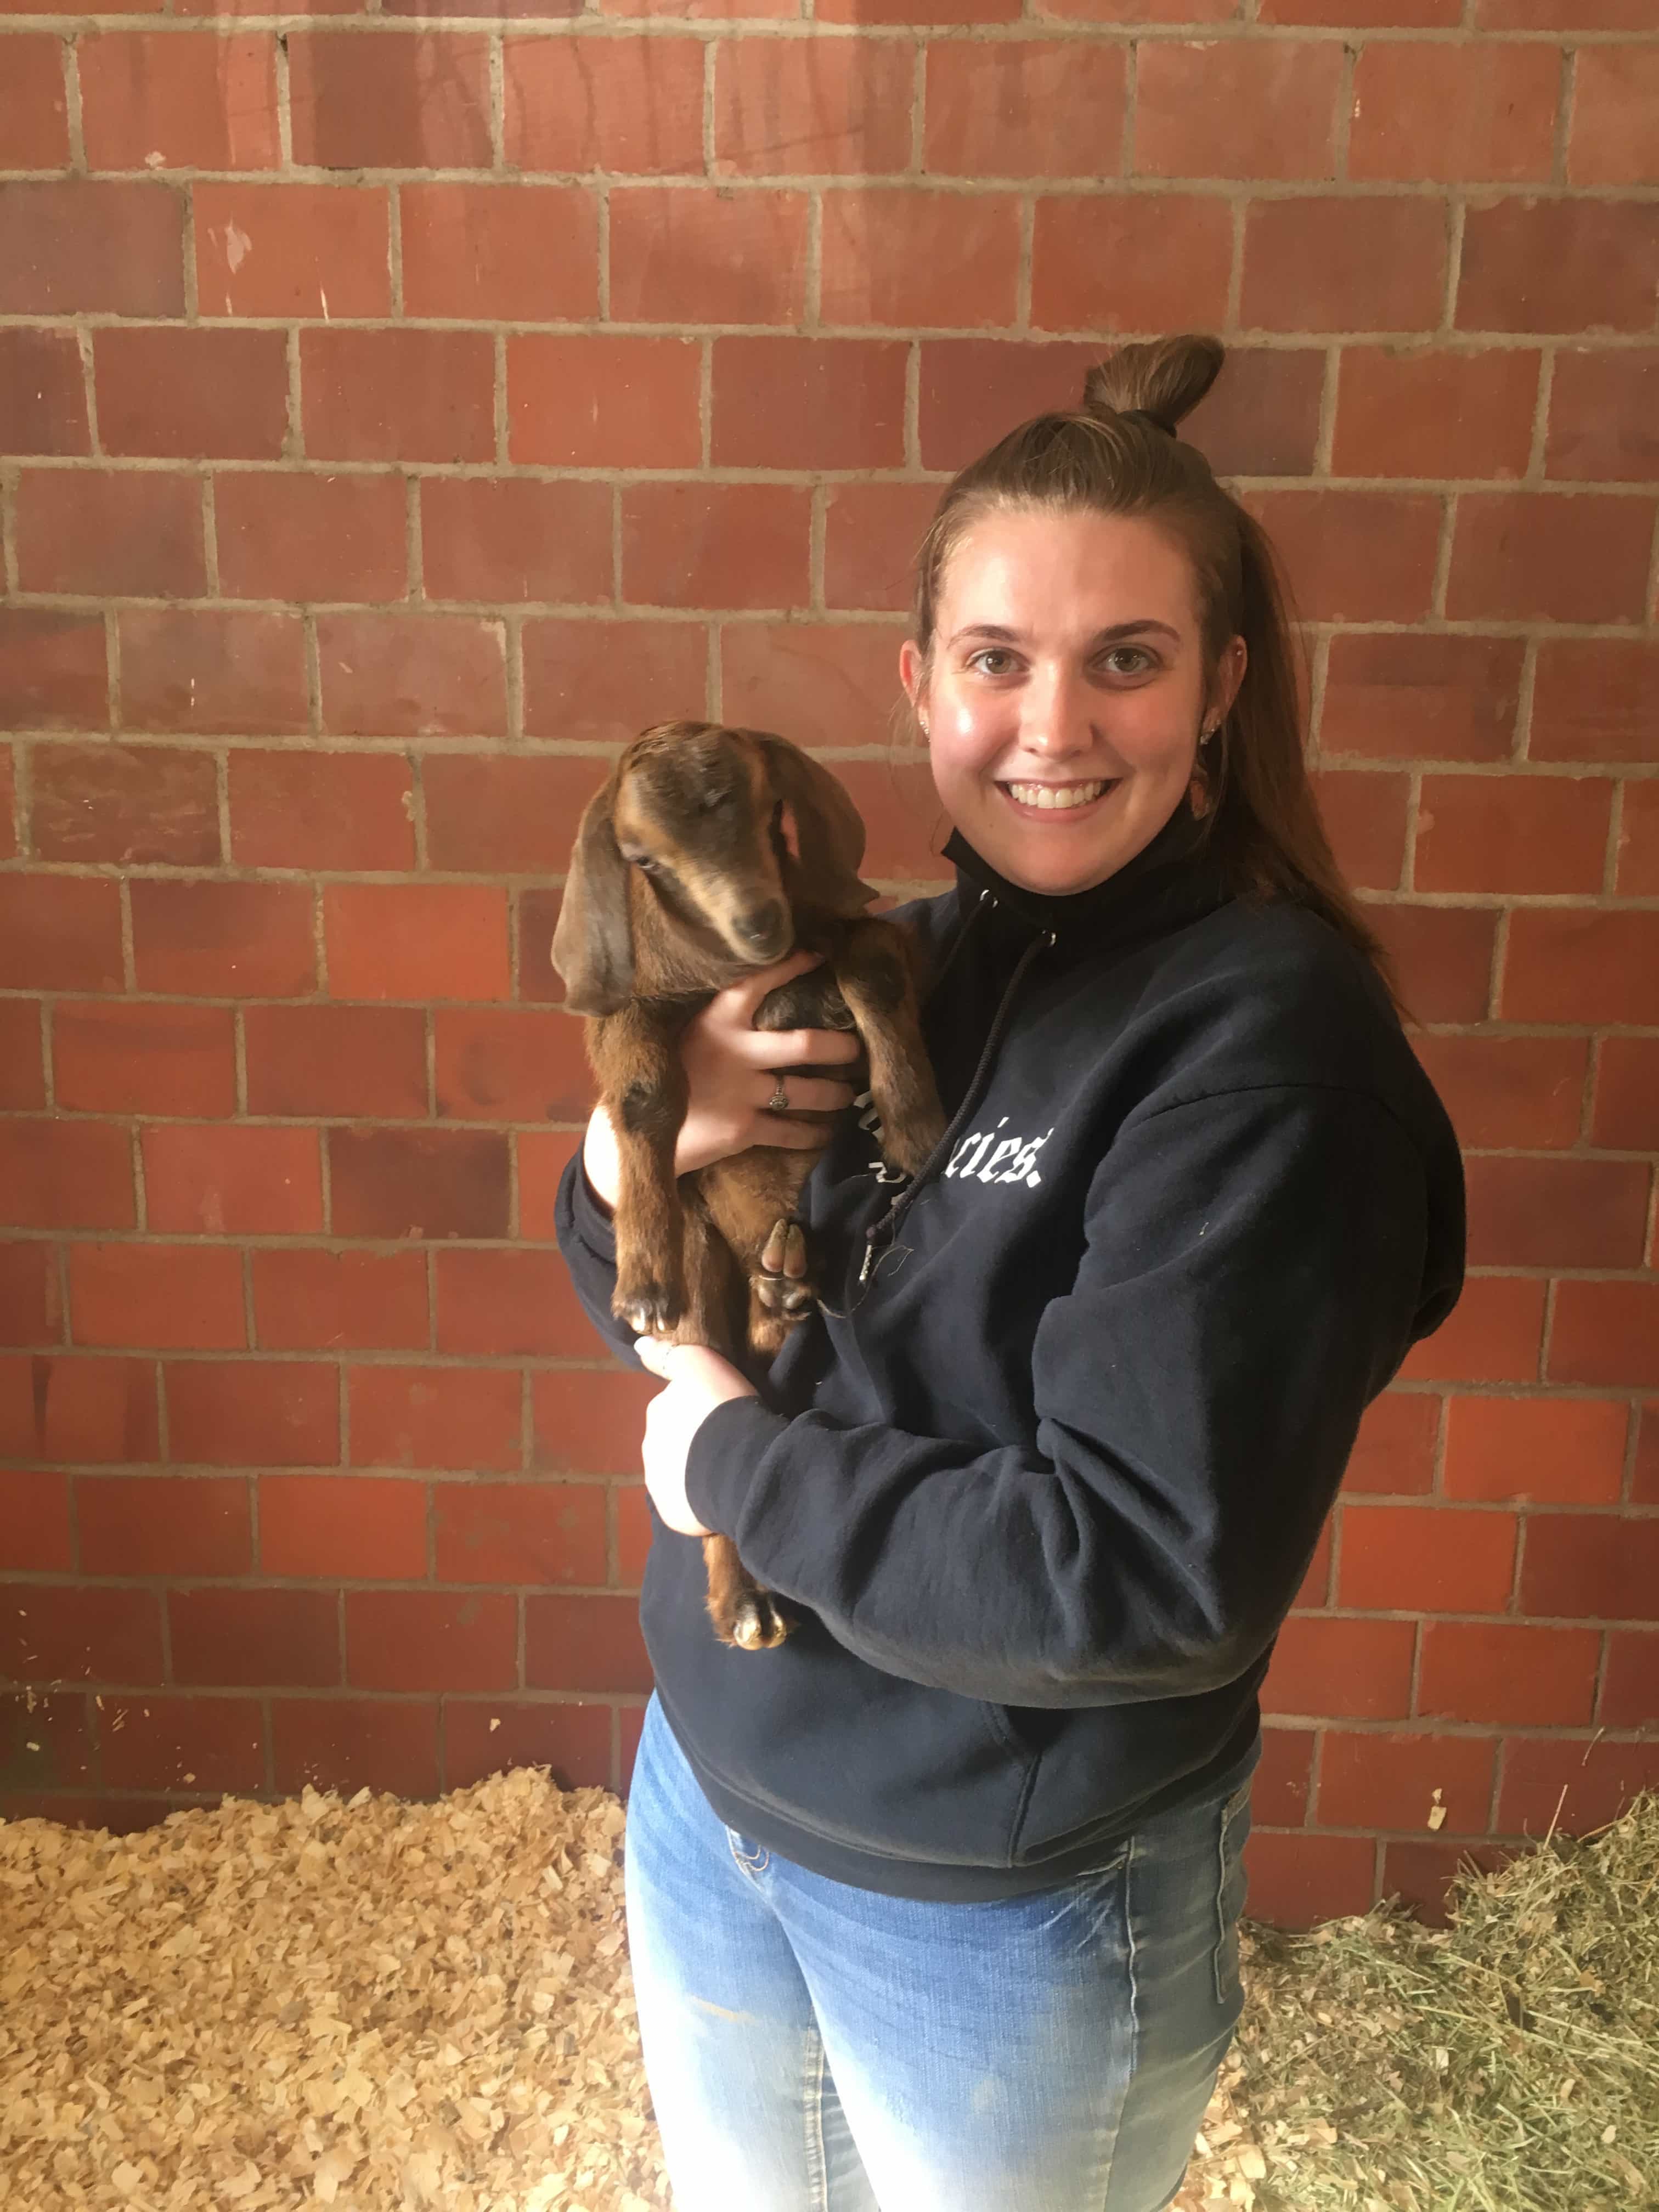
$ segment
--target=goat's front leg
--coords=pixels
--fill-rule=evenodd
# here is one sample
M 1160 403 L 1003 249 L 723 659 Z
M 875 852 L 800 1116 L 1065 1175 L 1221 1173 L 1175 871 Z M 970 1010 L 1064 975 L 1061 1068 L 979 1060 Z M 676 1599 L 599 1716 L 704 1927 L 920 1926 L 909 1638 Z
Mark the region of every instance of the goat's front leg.
M 896 926 L 876 918 L 850 926 L 835 959 L 835 981 L 853 1014 L 868 1057 L 872 1099 L 880 1122 L 883 1148 L 894 1163 L 911 1175 L 917 1173 L 942 1134 L 946 1123 L 921 1031 L 914 980 L 906 947 Z
M 590 1023 L 589 1050 L 617 1141 L 620 1176 L 616 1216 L 617 1273 L 611 1310 L 641 1334 L 667 1334 L 685 1310 L 684 1217 L 674 1172 L 674 1152 L 687 1106 L 688 1091 L 677 1036 L 632 1006 Z

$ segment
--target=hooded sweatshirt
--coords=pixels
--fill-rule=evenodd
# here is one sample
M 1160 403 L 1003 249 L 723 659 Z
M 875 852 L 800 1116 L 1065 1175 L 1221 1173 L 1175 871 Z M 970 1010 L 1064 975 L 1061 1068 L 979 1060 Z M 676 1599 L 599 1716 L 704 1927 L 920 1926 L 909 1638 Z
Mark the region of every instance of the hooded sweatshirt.
M 1258 1688 L 1335 1494 L 1364 1408 L 1459 1296 L 1465 1239 L 1462 1172 L 1454 1133 L 1370 963 L 1306 909 L 1229 896 L 1183 810 L 1144 853 L 1094 890 L 1051 898 L 1010 884 L 956 836 L 957 888 L 900 910 L 933 972 L 923 1024 L 951 1128 L 913 1183 L 882 1159 L 872 1109 L 848 1113 L 811 1176 L 801 1205 L 821 1310 L 792 1334 L 751 1398 L 718 1407 L 695 1432 L 686 1472 L 691 1509 L 798 1617 L 788 1640 L 764 1653 L 723 1647 L 708 1622 L 702 1545 L 653 1522 L 641 1619 L 663 1710 L 713 1808 L 727 1826 L 822 1875 L 900 1897 L 980 1901 L 1042 1889 L 1106 1864 L 1139 1822 L 1247 1776 L 1259 1750 Z M 615 1240 L 576 1158 L 560 1188 L 557 1233 L 579 1295 L 604 1336 L 629 1360 L 631 1333 L 610 1316 Z

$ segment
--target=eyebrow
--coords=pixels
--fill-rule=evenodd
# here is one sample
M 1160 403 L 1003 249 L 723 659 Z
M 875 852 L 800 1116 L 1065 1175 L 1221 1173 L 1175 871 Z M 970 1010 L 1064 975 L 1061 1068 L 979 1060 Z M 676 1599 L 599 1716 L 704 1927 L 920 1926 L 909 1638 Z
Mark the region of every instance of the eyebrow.
M 1090 641 L 1091 648 L 1114 643 L 1143 633 L 1154 631 L 1179 642 L 1181 634 L 1170 625 L 1150 617 L 1135 619 L 1099 630 Z M 985 623 L 966 625 L 947 641 L 951 647 L 968 637 L 978 637 L 1000 642 L 1018 642 L 1022 634 L 1006 627 Z

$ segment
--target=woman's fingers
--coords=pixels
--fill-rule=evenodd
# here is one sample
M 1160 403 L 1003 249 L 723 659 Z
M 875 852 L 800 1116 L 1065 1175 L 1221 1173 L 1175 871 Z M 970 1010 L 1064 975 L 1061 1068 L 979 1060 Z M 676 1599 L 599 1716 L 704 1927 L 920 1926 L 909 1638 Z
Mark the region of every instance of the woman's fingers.
M 864 1047 L 854 1031 L 804 1030 L 775 1031 L 745 1031 L 732 1040 L 734 1049 L 752 1066 L 762 1070 L 780 1066 L 850 1062 L 860 1058 Z
M 752 1026 L 753 1015 L 765 998 L 775 989 L 820 965 L 823 955 L 799 950 L 781 961 L 747 975 L 716 995 L 710 1006 L 728 1013 L 745 1028 Z
M 781 1078 L 787 1106 L 769 1109 L 780 1115 L 799 1113 L 836 1113 L 851 1104 L 854 1095 L 851 1085 L 831 1079 L 792 1074 Z M 769 1106 L 769 1100 L 777 1095 L 774 1087 L 759 1103 Z

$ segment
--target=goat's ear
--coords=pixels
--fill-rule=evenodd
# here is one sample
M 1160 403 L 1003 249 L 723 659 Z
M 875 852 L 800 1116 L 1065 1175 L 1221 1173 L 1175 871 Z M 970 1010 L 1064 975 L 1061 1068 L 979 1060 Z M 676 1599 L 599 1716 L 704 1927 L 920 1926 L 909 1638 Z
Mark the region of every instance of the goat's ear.
M 632 993 L 634 965 L 627 866 L 618 850 L 612 827 L 612 813 L 620 777 L 615 772 L 585 810 L 574 846 L 551 948 L 552 964 L 566 985 L 565 1008 L 573 1012 L 600 1016 L 615 1012 Z
M 807 902 L 842 915 L 860 914 L 878 895 L 857 873 L 866 843 L 863 820 L 840 781 L 799 749 L 776 736 L 756 732 L 766 758 L 774 793 L 792 811 L 795 826 L 799 895 Z

